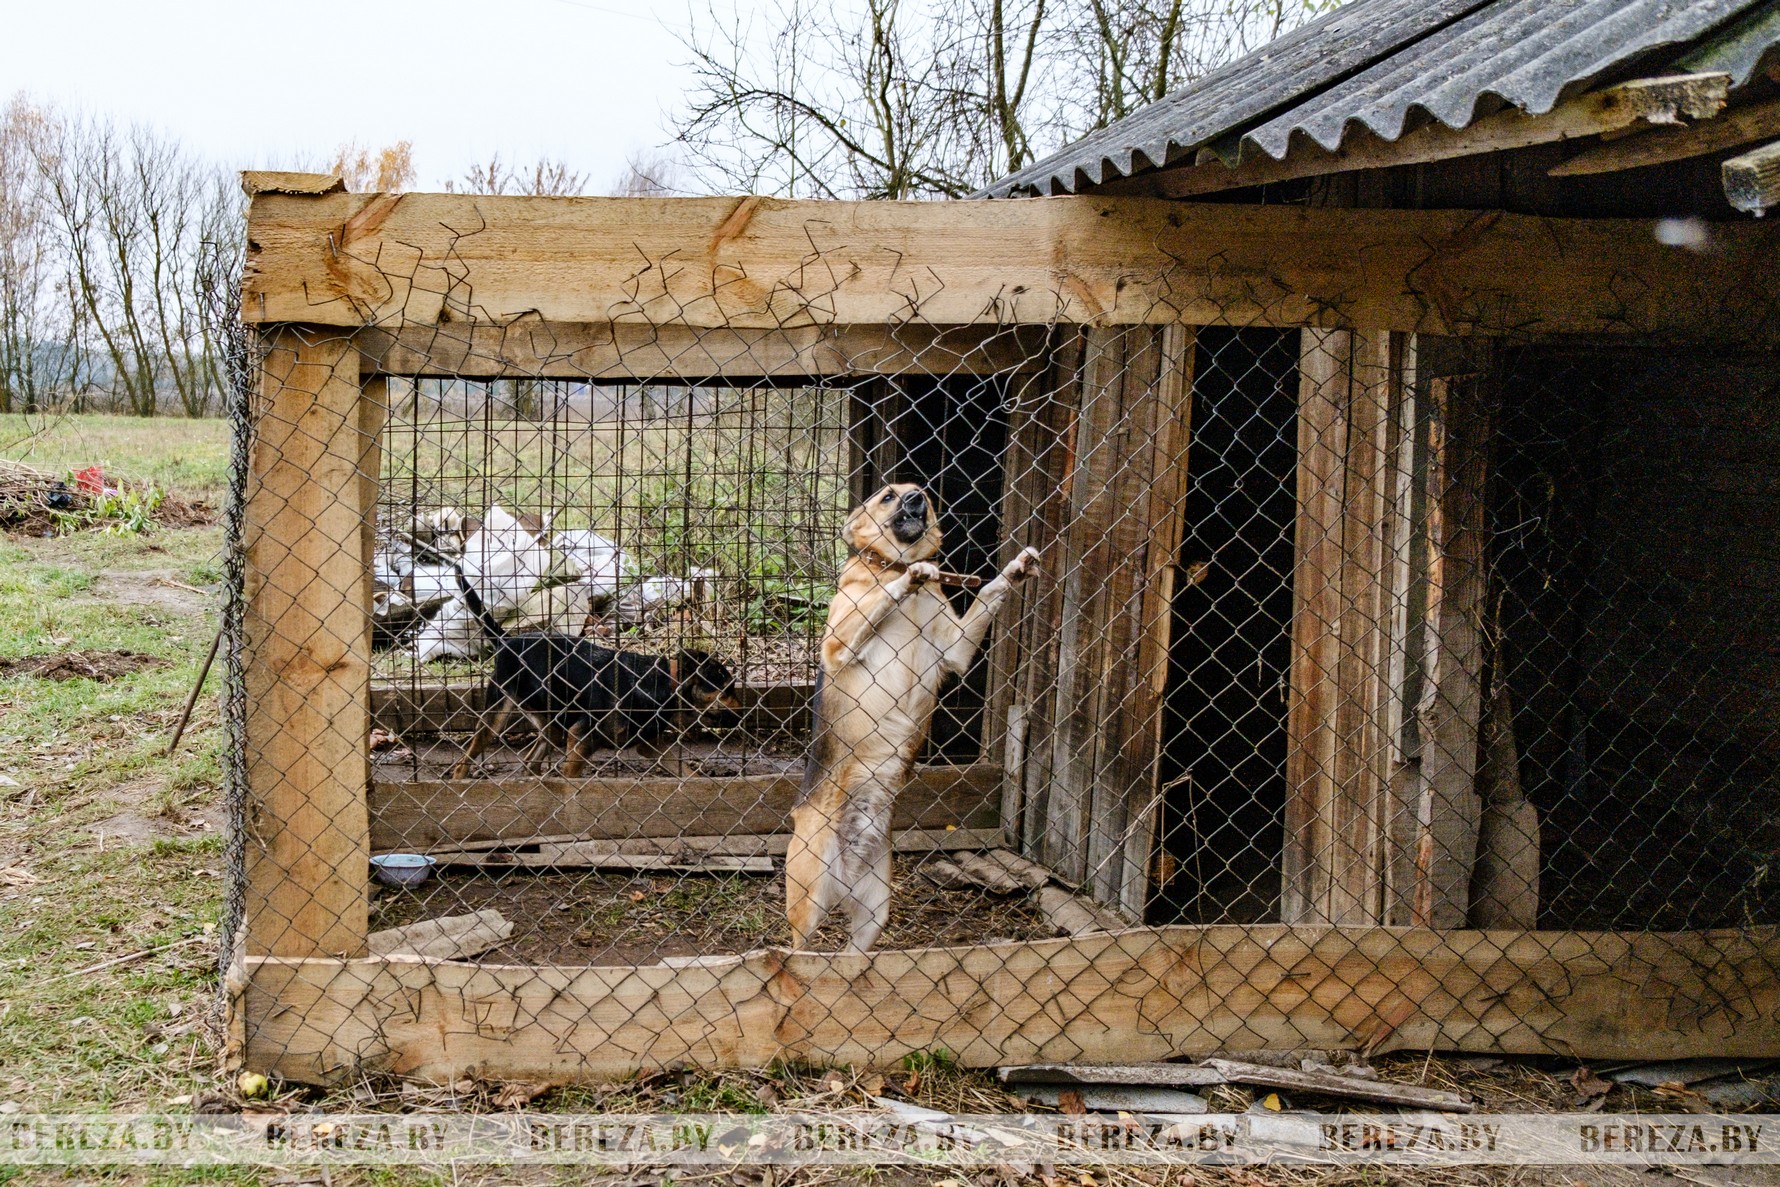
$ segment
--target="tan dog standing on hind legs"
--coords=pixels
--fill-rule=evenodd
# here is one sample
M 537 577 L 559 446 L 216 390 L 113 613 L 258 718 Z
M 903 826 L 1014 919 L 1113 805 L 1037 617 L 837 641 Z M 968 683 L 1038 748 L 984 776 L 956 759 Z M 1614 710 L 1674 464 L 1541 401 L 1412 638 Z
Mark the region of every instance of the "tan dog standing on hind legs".
M 876 941 L 887 919 L 891 887 L 891 809 L 924 740 L 943 677 L 965 674 L 1012 586 L 1035 571 L 1038 552 L 1027 548 L 985 587 L 961 616 L 938 585 L 943 575 L 932 562 L 942 546 L 935 508 L 918 485 L 898 484 L 884 488 L 850 515 L 842 537 L 856 552 L 843 569 L 822 640 L 814 735 L 787 856 L 787 906 L 795 948 L 805 948 L 830 912 L 845 908 L 849 924 L 849 951 L 864 952 Z

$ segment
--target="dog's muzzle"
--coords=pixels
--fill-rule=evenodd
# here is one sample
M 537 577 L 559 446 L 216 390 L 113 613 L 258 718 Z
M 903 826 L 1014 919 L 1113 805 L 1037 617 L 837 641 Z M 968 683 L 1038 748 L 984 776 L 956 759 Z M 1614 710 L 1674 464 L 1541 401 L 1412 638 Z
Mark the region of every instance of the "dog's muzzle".
M 901 543 L 908 544 L 918 539 L 926 532 L 928 506 L 923 493 L 917 490 L 909 492 L 901 497 L 898 513 L 891 523 L 892 532 Z

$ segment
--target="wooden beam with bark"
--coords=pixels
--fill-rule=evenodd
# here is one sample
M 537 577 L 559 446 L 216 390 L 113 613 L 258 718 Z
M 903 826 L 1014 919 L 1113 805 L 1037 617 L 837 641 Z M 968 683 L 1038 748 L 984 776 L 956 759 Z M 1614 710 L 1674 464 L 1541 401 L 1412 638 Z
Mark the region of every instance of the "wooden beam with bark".
M 1488 932 L 1274 926 L 1141 928 L 1054 940 L 843 955 L 766 950 L 675 965 L 596 967 L 469 965 L 415 959 L 248 958 L 229 976 L 231 1028 L 246 1066 L 304 1083 L 343 1084 L 376 1073 L 449 1083 L 465 1076 L 567 1082 L 675 1067 L 761 1067 L 775 1060 L 888 1066 L 914 1053 L 943 1047 L 972 1068 L 1055 1060 L 1125 1062 L 1234 1051 L 1303 1049 L 1444 1050 L 1599 1058 L 1780 1057 L 1780 928 L 1690 933 Z
M 1648 221 L 1555 219 L 1490 212 L 1201 206 L 1146 199 L 1081 196 L 998 202 L 808 202 L 753 197 L 694 199 L 523 198 L 443 194 L 261 194 L 251 202 L 242 310 L 249 323 L 296 321 L 395 330 L 457 322 L 505 326 L 520 320 L 776 331 L 828 325 L 1010 325 L 1018 323 L 1328 325 L 1450 333 L 1671 331 L 1709 336 L 1773 338 L 1766 320 L 1725 315 L 1723 294 L 1765 276 L 1777 232 L 1764 226 L 1723 227 L 1713 254 L 1675 252 L 1654 241 Z

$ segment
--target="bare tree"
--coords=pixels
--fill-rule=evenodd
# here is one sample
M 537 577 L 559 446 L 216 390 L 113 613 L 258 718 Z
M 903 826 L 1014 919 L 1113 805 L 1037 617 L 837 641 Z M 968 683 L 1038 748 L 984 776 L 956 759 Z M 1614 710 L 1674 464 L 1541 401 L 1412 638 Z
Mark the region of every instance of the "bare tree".
M 61 296 L 56 277 L 57 244 L 34 154 L 51 119 L 47 112 L 21 95 L 15 96 L 0 114 L 0 412 L 37 412 L 60 389 L 74 354 L 65 337 L 65 319 L 58 316 Z
M 776 0 L 763 19 L 723 18 L 714 4 L 693 14 L 687 44 L 697 84 L 674 121 L 675 135 L 704 186 L 791 195 L 903 198 L 962 195 L 1136 109 L 1331 6 L 1331 0 L 839 0 Z
M 412 154 L 412 142 L 403 140 L 375 149 L 360 146 L 355 140 L 339 146 L 327 170 L 341 178 L 350 192 L 401 193 L 413 184 L 416 174 Z
M 627 159 L 624 169 L 612 186 L 610 192 L 612 196 L 631 197 L 664 197 L 688 192 L 679 166 L 672 158 L 661 152 L 634 153 Z
M 96 404 L 154 416 L 168 403 L 193 416 L 210 413 L 222 391 L 202 295 L 204 283 L 234 285 L 241 232 L 242 202 L 232 178 L 186 154 L 176 142 L 143 127 L 121 128 L 107 120 L 65 114 L 16 100 L 0 124 L 0 399 L 34 408 L 55 400 L 77 410 Z
M 466 170 L 459 182 L 446 181 L 444 189 L 448 192 L 497 195 L 514 194 L 528 196 L 570 196 L 586 193 L 587 175 L 572 169 L 562 161 L 543 156 L 529 166 L 516 168 L 505 162 L 496 152 L 485 165 L 477 164 Z

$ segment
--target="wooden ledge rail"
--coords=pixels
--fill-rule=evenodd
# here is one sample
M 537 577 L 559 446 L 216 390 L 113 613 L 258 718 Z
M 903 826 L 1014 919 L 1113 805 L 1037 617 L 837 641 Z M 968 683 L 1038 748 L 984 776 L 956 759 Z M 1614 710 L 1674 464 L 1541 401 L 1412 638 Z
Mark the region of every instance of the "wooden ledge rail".
M 355 336 L 364 372 L 400 376 L 440 376 L 454 379 L 545 378 L 580 380 L 676 379 L 689 382 L 705 379 L 782 379 L 903 374 L 1032 375 L 1048 367 L 1048 332 L 1043 325 L 813 325 L 783 329 L 741 329 L 621 322 L 595 323 L 547 322 L 527 316 L 505 324 L 457 323 L 366 330 Z
M 343 960 L 250 957 L 231 979 L 231 1023 L 249 1068 L 308 1083 L 340 1084 L 370 1072 L 442 1082 L 473 1074 L 488 1079 L 585 1080 L 685 1064 L 711 1068 L 763 1066 L 773 1059 L 886 1066 L 913 1052 L 945 1047 L 969 1067 L 1052 1061 L 1129 1062 L 1226 1051 L 1304 1048 L 1432 1049 L 1597 1058 L 1780 1057 L 1780 928 L 1698 933 L 1446 932 L 1391 928 L 1322 928 L 1277 926 L 1145 928 L 1057 940 L 841 955 L 770 950 L 648 966 L 588 967 L 473 965 L 404 958 Z
M 823 202 L 749 198 L 621 199 L 264 192 L 251 200 L 242 314 L 251 323 L 296 321 L 397 331 L 452 322 L 505 325 L 524 315 L 564 323 L 632 323 L 734 331 L 841 325 L 1011 325 L 1023 323 L 1343 325 L 1433 333 L 1649 331 L 1772 340 L 1776 330 L 1755 312 L 1725 314 L 1726 295 L 1766 274 L 1780 231 L 1767 225 L 1721 224 L 1711 253 L 1690 253 L 1658 244 L 1648 220 L 1580 220 L 1459 211 L 1407 211 L 1182 204 L 1156 199 L 1079 196 L 992 202 Z
M 428 851 L 438 847 L 537 836 L 573 835 L 584 840 L 771 834 L 786 830 L 802 776 L 789 774 L 772 776 L 677 777 L 571 780 L 552 777 L 525 777 L 497 780 L 373 783 L 370 798 L 370 848 L 375 851 Z M 921 768 L 897 798 L 893 823 L 897 829 L 997 828 L 1002 770 L 998 765 L 980 764 L 974 766 Z

